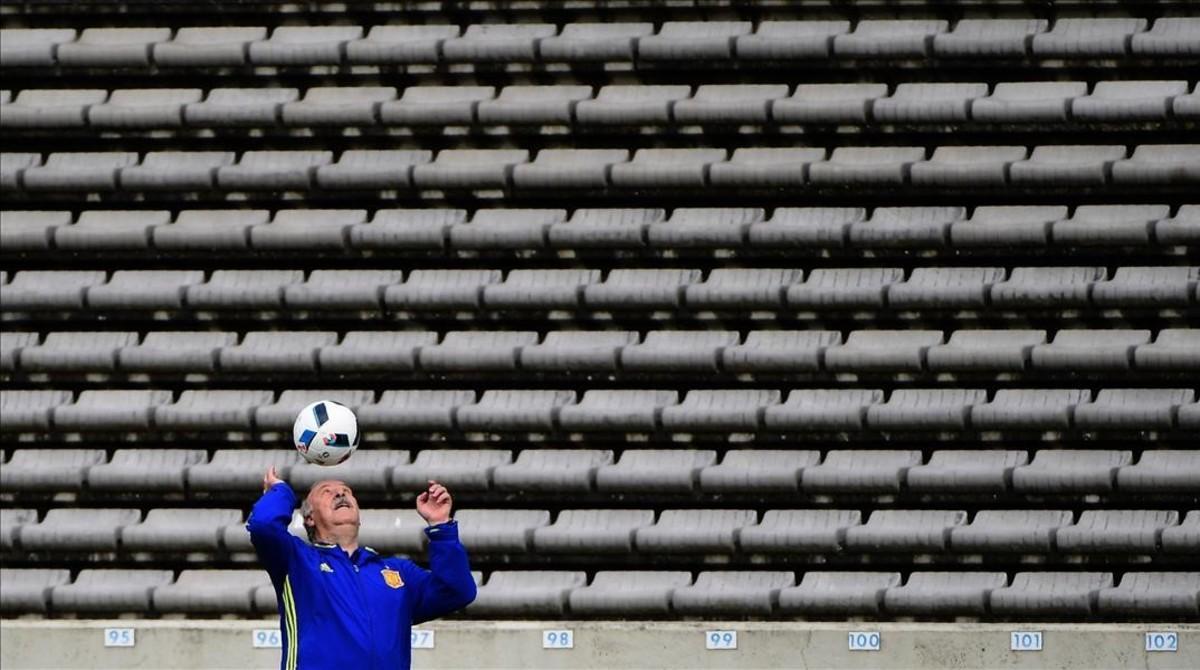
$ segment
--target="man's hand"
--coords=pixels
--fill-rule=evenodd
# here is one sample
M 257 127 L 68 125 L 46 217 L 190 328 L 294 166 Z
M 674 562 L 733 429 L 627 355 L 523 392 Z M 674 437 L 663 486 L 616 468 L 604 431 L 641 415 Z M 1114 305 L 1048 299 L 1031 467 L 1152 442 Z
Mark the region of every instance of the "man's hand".
M 433 480 L 429 480 L 429 488 L 416 497 L 416 510 L 429 525 L 436 525 L 449 521 L 452 505 L 451 496 L 445 487 Z
M 283 481 L 278 478 L 275 466 L 271 466 L 266 472 L 263 478 L 263 489 L 264 493 L 277 483 L 281 483 Z

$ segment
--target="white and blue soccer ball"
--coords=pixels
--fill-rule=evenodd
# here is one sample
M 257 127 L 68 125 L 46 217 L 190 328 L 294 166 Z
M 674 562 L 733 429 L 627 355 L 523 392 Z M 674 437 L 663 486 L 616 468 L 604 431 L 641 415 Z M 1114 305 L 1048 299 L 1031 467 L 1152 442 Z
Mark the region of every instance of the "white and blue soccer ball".
M 327 466 L 337 465 L 347 460 L 357 448 L 359 443 L 359 435 L 356 416 L 352 410 L 344 405 L 330 400 L 320 400 L 310 404 L 301 410 L 294 423 L 293 433 L 295 446 L 304 459 L 310 463 Z

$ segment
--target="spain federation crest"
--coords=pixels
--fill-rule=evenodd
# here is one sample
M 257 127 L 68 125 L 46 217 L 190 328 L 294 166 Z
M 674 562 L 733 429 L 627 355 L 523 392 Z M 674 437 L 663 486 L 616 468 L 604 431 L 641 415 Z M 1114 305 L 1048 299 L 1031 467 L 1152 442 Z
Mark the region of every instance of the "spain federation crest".
M 397 589 L 404 585 L 403 579 L 398 571 L 390 569 L 382 569 L 381 572 L 385 582 L 390 588 Z

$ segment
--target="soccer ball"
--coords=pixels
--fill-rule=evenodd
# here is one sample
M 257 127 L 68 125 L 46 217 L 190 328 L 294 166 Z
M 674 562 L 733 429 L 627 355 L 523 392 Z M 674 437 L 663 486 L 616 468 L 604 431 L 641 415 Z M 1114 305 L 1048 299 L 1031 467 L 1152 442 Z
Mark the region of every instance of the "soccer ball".
M 310 463 L 327 466 L 337 465 L 348 459 L 358 447 L 359 437 L 356 417 L 352 410 L 344 405 L 330 400 L 319 400 L 301 410 L 294 423 L 293 433 L 295 446 L 304 459 Z

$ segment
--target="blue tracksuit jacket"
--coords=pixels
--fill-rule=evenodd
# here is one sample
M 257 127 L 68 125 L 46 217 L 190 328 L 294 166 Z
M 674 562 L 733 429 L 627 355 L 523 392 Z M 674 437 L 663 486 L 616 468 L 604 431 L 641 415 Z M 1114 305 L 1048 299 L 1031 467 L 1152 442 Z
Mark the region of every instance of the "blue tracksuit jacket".
M 382 556 L 363 546 L 350 555 L 336 545 L 309 544 L 287 532 L 297 500 L 287 483 L 278 483 L 264 494 L 254 506 L 246 525 L 258 555 L 275 587 L 281 619 L 283 670 L 407 670 L 410 666 L 410 626 L 448 614 L 471 603 L 477 595 L 466 552 L 458 539 L 457 525 L 453 521 L 428 528 L 430 572 L 409 560 Z

